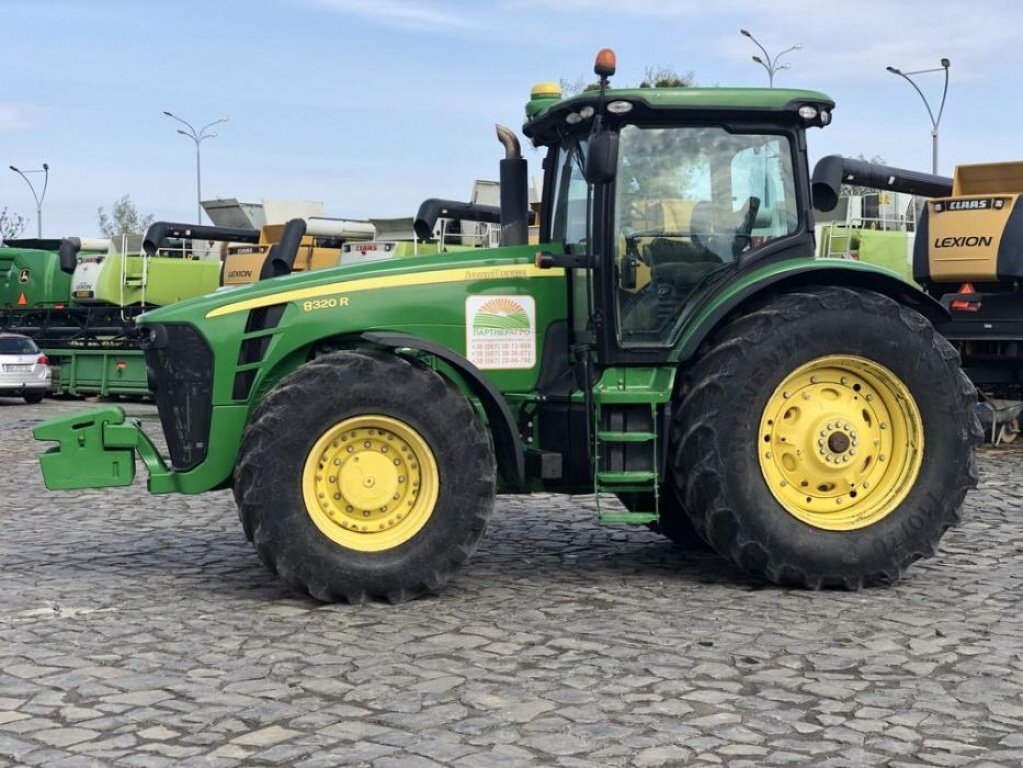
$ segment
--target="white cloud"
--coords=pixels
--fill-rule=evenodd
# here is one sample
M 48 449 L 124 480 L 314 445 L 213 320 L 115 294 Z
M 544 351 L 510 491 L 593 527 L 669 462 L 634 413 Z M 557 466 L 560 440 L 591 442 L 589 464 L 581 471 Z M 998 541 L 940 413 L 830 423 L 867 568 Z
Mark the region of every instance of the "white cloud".
M 355 15 L 387 25 L 405 28 L 428 28 L 434 30 L 461 30 L 477 28 L 477 22 L 465 14 L 449 11 L 436 5 L 410 0 L 316 0 L 317 5 L 340 12 Z
M 0 102 L 0 133 L 15 133 L 35 127 L 40 121 L 42 114 L 42 109 L 34 104 L 11 102 Z

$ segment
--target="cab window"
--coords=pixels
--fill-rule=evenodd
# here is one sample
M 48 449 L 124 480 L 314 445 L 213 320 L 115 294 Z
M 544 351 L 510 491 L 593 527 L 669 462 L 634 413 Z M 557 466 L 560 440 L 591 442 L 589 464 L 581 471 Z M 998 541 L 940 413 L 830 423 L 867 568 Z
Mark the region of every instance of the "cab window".
M 586 141 L 573 142 L 559 150 L 555 173 L 555 204 L 553 212 L 551 231 L 551 240 L 564 243 L 569 250 L 585 249 L 587 233 L 587 220 L 588 186 L 583 174 L 583 166 L 586 149 Z
M 799 224 L 791 146 L 785 136 L 731 133 L 720 127 L 645 127 L 630 125 L 621 129 L 615 207 L 615 259 L 618 270 L 617 315 L 619 339 L 623 346 L 662 346 L 670 343 L 687 299 L 705 285 L 728 272 L 744 254 L 770 240 L 797 232 Z

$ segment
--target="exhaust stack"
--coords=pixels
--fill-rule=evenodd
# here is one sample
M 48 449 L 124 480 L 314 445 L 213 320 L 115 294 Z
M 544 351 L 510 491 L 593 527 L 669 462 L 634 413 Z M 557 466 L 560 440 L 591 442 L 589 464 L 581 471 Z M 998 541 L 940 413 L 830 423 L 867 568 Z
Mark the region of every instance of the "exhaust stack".
M 517 137 L 510 129 L 497 124 L 496 131 L 498 139 L 505 148 L 506 156 L 500 163 L 500 215 L 501 231 L 500 242 L 502 246 L 523 245 L 528 242 L 528 223 L 531 212 L 528 205 L 528 173 L 527 162 L 521 155 L 521 147 Z

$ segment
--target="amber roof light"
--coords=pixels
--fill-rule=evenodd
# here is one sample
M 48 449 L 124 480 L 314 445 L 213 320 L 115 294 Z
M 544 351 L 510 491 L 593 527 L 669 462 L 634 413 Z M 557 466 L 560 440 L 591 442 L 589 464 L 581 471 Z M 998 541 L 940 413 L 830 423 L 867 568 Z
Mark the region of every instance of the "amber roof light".
M 594 69 L 595 74 L 602 78 L 610 77 L 615 73 L 616 67 L 616 56 L 612 49 L 608 48 L 603 48 L 598 53 L 596 59 Z

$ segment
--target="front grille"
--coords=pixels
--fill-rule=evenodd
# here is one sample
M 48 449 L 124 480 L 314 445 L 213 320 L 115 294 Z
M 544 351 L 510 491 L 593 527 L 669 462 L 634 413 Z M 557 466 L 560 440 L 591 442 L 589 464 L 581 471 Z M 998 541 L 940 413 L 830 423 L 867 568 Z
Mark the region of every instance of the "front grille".
M 207 343 L 192 325 L 169 325 L 153 326 L 152 343 L 146 346 L 145 355 L 151 378 L 156 379 L 155 397 L 173 468 L 183 472 L 195 467 L 205 458 L 208 446 L 212 405 L 213 355 Z

